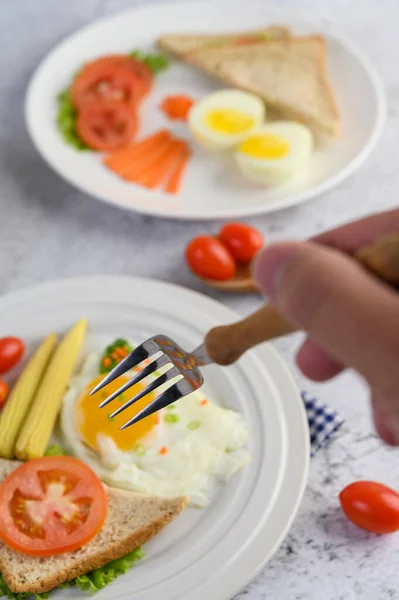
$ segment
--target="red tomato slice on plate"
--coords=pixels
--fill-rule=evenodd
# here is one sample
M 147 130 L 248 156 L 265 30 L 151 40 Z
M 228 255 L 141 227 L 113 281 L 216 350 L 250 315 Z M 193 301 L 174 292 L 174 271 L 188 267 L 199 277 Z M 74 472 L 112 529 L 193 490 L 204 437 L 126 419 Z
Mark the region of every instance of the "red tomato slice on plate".
M 135 110 L 143 95 L 143 85 L 140 79 L 130 70 L 116 66 L 109 62 L 101 63 L 92 63 L 85 67 L 79 74 L 74 81 L 71 88 L 71 95 L 72 103 L 78 111 L 94 100 L 99 99 L 116 101 L 125 103 Z
M 136 76 L 141 82 L 143 86 L 144 90 L 144 95 L 148 93 L 151 90 L 153 82 L 153 73 L 145 63 L 137 59 L 129 58 L 130 62 L 129 68 Z
M 136 115 L 131 111 L 127 105 L 119 102 L 102 100 L 97 99 L 91 102 L 87 105 L 79 112 L 77 122 L 77 130 L 80 137 L 90 148 L 102 151 L 114 150 L 131 140 L 138 128 L 138 120 Z
M 46 457 L 28 461 L 16 469 L 6 477 L 0 486 L 0 538 L 10 547 L 21 553 L 39 556 L 55 555 L 74 550 L 88 543 L 101 528 L 106 518 L 108 503 L 106 492 L 101 482 L 92 470 L 82 462 L 72 457 Z
M 127 70 L 135 75 L 141 87 L 141 97 L 145 96 L 152 88 L 153 78 L 153 73 L 144 62 L 130 57 L 126 55 L 106 55 L 94 61 L 84 68 L 93 67 L 97 68 L 107 66 L 111 66 Z

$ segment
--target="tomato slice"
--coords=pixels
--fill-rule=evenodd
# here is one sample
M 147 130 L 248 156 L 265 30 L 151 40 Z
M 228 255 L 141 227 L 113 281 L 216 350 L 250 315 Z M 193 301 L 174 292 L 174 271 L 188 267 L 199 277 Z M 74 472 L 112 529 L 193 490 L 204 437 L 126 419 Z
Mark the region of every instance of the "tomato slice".
M 111 63 L 91 63 L 82 70 L 73 82 L 71 89 L 71 95 L 72 103 L 78 111 L 94 100 L 99 99 L 110 100 L 127 103 L 134 111 L 143 95 L 143 86 L 141 81 L 132 70 L 116 66 Z
M 144 62 L 130 57 L 126 55 L 106 55 L 86 65 L 85 69 L 89 67 L 93 67 L 97 68 L 107 66 L 111 66 L 127 70 L 135 75 L 140 86 L 140 98 L 144 97 L 152 88 L 153 80 L 153 73 Z
M 6 373 L 14 367 L 21 359 L 25 349 L 25 344 L 21 339 L 14 337 L 5 337 L 0 339 L 0 374 Z
M 77 122 L 77 130 L 80 137 L 90 148 L 102 151 L 114 150 L 131 140 L 138 128 L 138 120 L 136 115 L 125 104 L 118 102 L 102 100 L 97 99 L 93 101 L 86 106 L 79 112 Z
M 151 90 L 153 81 L 153 73 L 145 63 L 137 59 L 129 58 L 130 62 L 130 69 L 136 76 L 141 82 L 144 89 L 144 95 L 148 93 Z
M 87 465 L 75 458 L 64 456 L 55 456 L 31 460 L 23 464 L 6 477 L 0 486 L 0 537 L 7 545 L 21 553 L 39 556 L 55 555 L 74 550 L 88 543 L 100 530 L 106 518 L 108 502 L 104 487 L 96 475 Z

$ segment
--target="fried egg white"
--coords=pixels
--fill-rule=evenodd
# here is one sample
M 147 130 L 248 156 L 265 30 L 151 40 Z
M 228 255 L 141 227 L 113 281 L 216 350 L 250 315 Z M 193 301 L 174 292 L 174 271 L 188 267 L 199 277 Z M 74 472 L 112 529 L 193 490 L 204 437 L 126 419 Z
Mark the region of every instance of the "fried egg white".
M 109 406 L 99 410 L 98 404 L 124 383 L 122 377 L 90 398 L 89 393 L 101 378 L 98 373 L 100 355 L 93 353 L 88 356 L 80 373 L 72 380 L 63 402 L 60 425 L 64 443 L 70 452 L 88 464 L 104 482 L 112 486 L 147 494 L 166 496 L 188 495 L 191 506 L 203 507 L 209 502 L 208 494 L 217 482 L 225 482 L 251 459 L 245 446 L 248 436 L 247 426 L 242 416 L 237 412 L 219 407 L 198 391 L 123 431 L 119 429 L 121 425 L 147 405 L 154 397 L 150 394 L 112 420 L 109 416 L 116 408 L 148 384 L 149 379 L 139 383 L 124 394 L 123 398 L 114 400 Z M 126 373 L 125 380 L 129 379 L 133 373 Z

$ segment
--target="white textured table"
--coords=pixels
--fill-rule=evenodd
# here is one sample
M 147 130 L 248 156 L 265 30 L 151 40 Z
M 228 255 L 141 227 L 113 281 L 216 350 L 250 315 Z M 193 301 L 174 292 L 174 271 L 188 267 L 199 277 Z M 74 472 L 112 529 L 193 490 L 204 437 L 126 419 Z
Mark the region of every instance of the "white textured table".
M 199 231 L 215 231 L 211 224 L 179 223 L 126 214 L 100 204 L 72 189 L 47 168 L 30 144 L 23 121 L 23 101 L 28 79 L 41 58 L 62 38 L 83 25 L 108 13 L 134 5 L 134 0 L 70 0 L 63 2 L 52 0 L 0 0 L 0 191 L 0 293 L 50 279 L 80 275 L 115 273 L 155 277 L 194 287 L 194 282 L 183 265 L 182 250 L 187 241 Z M 235 600 L 263 600 L 380 600 L 398 598 L 399 535 L 374 538 L 349 525 L 340 513 L 336 496 L 344 485 L 359 478 L 375 479 L 399 487 L 399 452 L 384 448 L 371 430 L 366 389 L 354 375 L 347 373 L 328 385 L 318 386 L 304 381 L 292 365 L 298 338 L 276 344 L 279 350 L 292 367 L 299 384 L 340 410 L 346 418 L 346 424 L 338 438 L 312 460 L 307 492 L 290 534 L 268 566 Z M 269 4 L 275 4 L 306 18 L 331 22 L 361 45 L 375 62 L 385 83 L 389 105 L 388 121 L 382 141 L 366 167 L 340 187 L 324 197 L 299 207 L 252 221 L 264 231 L 268 240 L 305 237 L 347 220 L 398 204 L 399 172 L 399 69 L 398 0 L 357 0 L 269 0 Z M 256 307 L 255 299 L 220 296 L 215 296 L 245 314 Z

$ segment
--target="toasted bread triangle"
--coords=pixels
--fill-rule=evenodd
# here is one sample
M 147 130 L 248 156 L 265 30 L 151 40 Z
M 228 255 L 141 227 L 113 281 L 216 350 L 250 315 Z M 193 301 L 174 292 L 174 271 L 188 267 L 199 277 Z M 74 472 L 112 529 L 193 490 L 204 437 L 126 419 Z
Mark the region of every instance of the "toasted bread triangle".
M 278 25 L 273 25 L 254 30 L 230 33 L 208 34 L 193 34 L 189 35 L 173 34 L 164 35 L 158 39 L 157 44 L 161 49 L 171 52 L 181 57 L 190 52 L 211 47 L 213 48 L 222 46 L 225 44 L 232 44 L 242 39 L 265 40 L 282 39 L 290 37 L 290 31 L 287 27 Z
M 186 497 L 169 498 L 149 497 L 107 487 L 109 505 L 107 519 L 102 529 L 91 542 L 76 551 L 44 558 L 20 554 L 1 543 L 0 550 L 0 571 L 8 587 L 14 592 L 38 593 L 48 591 L 64 582 L 86 573 L 93 569 L 101 567 L 114 560 L 123 556 L 139 547 L 162 530 L 169 523 L 180 514 L 186 504 Z M 21 463 L 0 459 L 0 481 Z
M 208 74 L 232 86 L 257 94 L 269 105 L 285 116 L 303 122 L 317 132 L 331 137 L 339 133 L 339 115 L 327 76 L 325 40 L 317 36 L 307 37 L 268 41 L 245 45 L 226 45 L 222 47 L 197 50 L 185 56 L 185 60 Z

